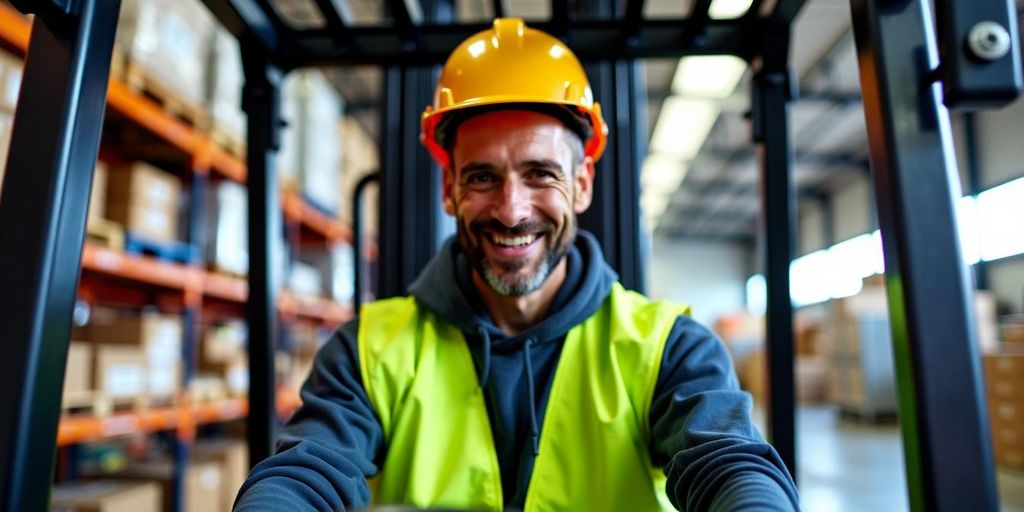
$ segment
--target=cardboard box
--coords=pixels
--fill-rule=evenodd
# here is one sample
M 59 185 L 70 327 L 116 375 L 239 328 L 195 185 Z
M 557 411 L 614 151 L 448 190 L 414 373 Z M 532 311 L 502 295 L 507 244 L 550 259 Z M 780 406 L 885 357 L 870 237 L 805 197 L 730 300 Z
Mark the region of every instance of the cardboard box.
M 136 162 L 129 164 L 109 167 L 106 210 L 107 218 L 125 226 L 126 231 L 157 241 L 174 241 L 178 239 L 178 227 L 179 205 L 181 197 L 181 183 L 178 177 L 143 162 Z
M 203 104 L 210 43 L 215 21 L 210 13 L 199 0 L 126 0 L 121 3 L 121 8 L 115 43 L 131 62 L 159 84 L 173 92 L 177 99 L 188 104 L 198 106 Z
M 247 357 L 245 354 L 239 354 L 235 358 L 223 361 L 201 361 L 199 368 L 201 374 L 215 376 L 223 380 L 226 389 L 229 394 L 236 397 L 245 396 L 248 394 L 249 386 L 249 373 Z
M 170 397 L 177 393 L 181 386 L 181 360 L 183 341 L 183 332 L 182 317 L 175 315 L 170 315 L 152 312 L 145 312 L 138 315 L 126 316 L 119 316 L 107 323 L 98 323 L 90 326 L 89 331 L 90 339 L 98 343 L 115 344 L 138 347 L 143 352 L 147 375 L 147 389 L 150 396 L 158 398 Z
M 248 249 L 248 221 L 247 217 L 248 199 L 246 187 L 227 180 L 210 187 L 206 202 L 207 212 L 206 238 L 205 243 L 207 260 L 215 270 L 222 271 L 238 275 L 247 275 L 249 266 Z
M 103 161 L 97 161 L 94 171 L 93 182 L 90 197 L 88 213 L 88 222 L 91 226 L 95 221 L 105 219 L 106 215 L 107 186 L 108 176 L 108 167 Z
M 15 109 L 20 92 L 24 65 L 23 60 L 0 49 L 0 110 L 5 110 L 12 113 Z
M 78 341 L 70 341 L 66 364 L 63 388 L 63 395 L 66 396 L 70 393 L 92 390 L 93 351 L 93 347 L 90 343 Z
M 97 344 L 93 347 L 95 351 L 94 388 L 109 398 L 116 399 L 136 398 L 145 394 L 147 390 L 147 383 L 145 359 L 142 350 L 138 347 L 109 344 Z
M 160 485 L 154 482 L 140 482 L 113 480 L 98 480 L 94 481 L 54 485 L 51 497 L 51 511 L 57 512 L 144 512 L 160 510 L 163 499 L 163 492 Z
M 231 510 L 234 501 L 249 472 L 248 451 L 247 445 L 244 441 L 232 439 L 228 440 L 206 441 L 197 442 L 192 452 L 196 460 L 214 462 L 220 465 L 221 472 L 220 503 L 218 510 Z
M 224 324 L 209 326 L 205 332 L 201 354 L 201 362 L 221 363 L 233 360 L 246 353 L 247 325 L 242 321 L 233 321 Z
M 185 470 L 184 481 L 184 506 L 182 510 L 190 512 L 219 512 L 227 509 L 220 507 L 223 482 L 220 464 L 212 461 L 191 461 Z M 168 459 L 133 463 L 123 472 L 118 474 L 118 478 L 150 480 L 157 482 L 162 487 L 164 496 L 163 510 L 173 510 L 174 463 Z M 131 512 L 143 512 L 141 509 Z

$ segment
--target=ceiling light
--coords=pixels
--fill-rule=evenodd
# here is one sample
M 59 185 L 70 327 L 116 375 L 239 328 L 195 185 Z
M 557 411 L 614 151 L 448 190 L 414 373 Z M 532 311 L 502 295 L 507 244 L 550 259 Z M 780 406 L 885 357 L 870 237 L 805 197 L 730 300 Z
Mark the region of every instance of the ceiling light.
M 689 99 L 676 96 L 671 96 L 665 100 L 654 131 L 651 142 L 652 152 L 665 153 L 679 159 L 687 160 L 696 155 L 713 125 L 718 114 L 718 108 L 712 101 Z
M 643 165 L 641 173 L 641 184 L 642 190 L 657 190 L 667 194 L 677 190 L 686 173 L 686 163 L 671 155 L 655 153 L 648 156 Z
M 715 56 L 694 56 L 681 58 L 672 83 L 672 91 L 677 94 L 693 97 L 726 98 L 732 94 L 747 68 L 745 61 L 734 56 L 722 55 Z
M 748 12 L 752 4 L 752 0 L 713 0 L 709 10 L 709 14 L 712 19 L 734 19 Z

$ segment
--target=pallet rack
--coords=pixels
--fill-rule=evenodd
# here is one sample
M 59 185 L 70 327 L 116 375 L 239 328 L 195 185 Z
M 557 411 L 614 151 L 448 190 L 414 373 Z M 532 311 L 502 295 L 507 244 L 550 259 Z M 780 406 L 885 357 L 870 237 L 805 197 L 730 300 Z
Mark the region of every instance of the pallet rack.
M 927 0 L 851 0 L 880 227 L 882 232 L 910 500 L 913 510 L 996 510 L 995 480 L 968 294 L 970 286 L 959 253 L 952 193 L 956 174 L 946 108 L 997 106 L 1017 98 L 1022 87 L 1016 13 L 1010 1 L 943 0 L 934 18 Z M 0 506 L 9 510 L 45 509 L 59 394 L 42 384 L 45 376 L 58 374 L 67 350 L 67 326 L 81 251 L 90 168 L 95 160 L 118 0 L 11 0 L 24 11 L 36 13 L 23 91 L 18 110 L 29 109 L 35 116 L 15 119 L 7 179 L 0 207 L 0 245 L 20 250 L 0 252 L 0 286 L 17 298 L 0 298 L 0 323 L 25 342 L 0 363 L 0 383 L 8 420 L 1 424 Z M 271 453 L 275 417 L 272 383 L 278 300 L 270 254 L 281 220 L 275 159 L 279 143 L 281 79 L 290 70 L 311 65 L 381 65 L 385 72 L 381 184 L 380 297 L 400 293 L 430 255 L 440 234 L 435 171 L 417 145 L 418 115 L 432 87 L 432 70 L 455 44 L 487 25 L 454 23 L 454 3 L 447 0 L 388 0 L 384 26 L 355 26 L 344 2 L 317 0 L 325 25 L 304 30 L 289 26 L 266 0 L 203 0 L 213 13 L 241 42 L 246 79 L 242 102 L 248 117 L 249 254 L 250 412 L 247 418 L 251 462 Z M 595 232 L 627 287 L 643 287 L 637 190 L 643 138 L 637 110 L 642 89 L 636 58 L 728 53 L 746 59 L 754 69 L 751 94 L 753 130 L 761 165 L 766 275 L 768 291 L 769 435 L 787 466 L 795 472 L 792 308 L 787 277 L 793 250 L 794 194 L 786 113 L 794 85 L 789 68 L 790 27 L 805 0 L 753 0 L 748 13 L 734 20 L 712 20 L 709 0 L 696 0 L 679 19 L 645 20 L 643 0 L 551 1 L 551 20 L 531 24 L 570 42 L 585 64 L 616 135 L 599 167 L 593 208 L 581 223 Z M 505 1 L 493 1 L 495 15 L 506 13 Z
M 186 339 L 183 345 L 187 381 L 200 318 L 204 315 L 204 306 L 213 304 L 235 316 L 240 316 L 248 297 L 248 281 L 244 278 L 206 270 L 201 262 L 177 263 L 143 255 L 133 255 L 86 241 L 81 252 L 82 281 L 77 296 L 88 301 L 109 301 L 140 305 L 150 296 L 158 295 L 181 307 L 184 313 Z M 178 481 L 191 443 L 195 440 L 197 426 L 245 419 L 249 412 L 249 401 L 243 397 L 193 404 L 186 399 L 177 405 L 119 412 L 101 417 L 88 413 L 62 415 L 57 429 L 56 446 L 61 448 L 113 438 L 133 433 L 172 432 Z M 187 161 L 193 192 L 203 190 L 212 177 L 246 184 L 246 163 L 214 144 L 201 130 L 175 117 L 155 101 L 134 90 L 119 78 L 111 76 L 108 83 L 107 110 L 138 130 L 145 131 Z M 325 244 L 351 240 L 351 230 L 339 220 L 332 218 L 306 202 L 296 193 L 287 193 L 280 199 L 285 223 L 297 232 L 302 241 Z M 352 307 L 319 297 L 301 297 L 283 291 L 278 302 L 278 312 L 285 321 L 299 320 L 327 327 L 337 326 L 352 317 Z M 0 47 L 22 57 L 29 52 L 31 21 L 7 3 L 0 3 Z M 276 414 L 283 421 L 302 403 L 296 394 L 280 390 L 276 394 Z M 194 219 L 203 213 L 192 207 L 189 215 Z

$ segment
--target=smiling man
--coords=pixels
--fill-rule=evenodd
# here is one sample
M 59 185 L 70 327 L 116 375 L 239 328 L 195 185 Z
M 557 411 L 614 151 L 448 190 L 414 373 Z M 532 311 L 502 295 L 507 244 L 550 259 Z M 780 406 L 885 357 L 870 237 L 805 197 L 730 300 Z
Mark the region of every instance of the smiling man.
M 423 143 L 443 170 L 443 208 L 457 220 L 457 232 L 410 287 L 410 295 L 368 304 L 324 346 L 302 391 L 304 403 L 279 438 L 277 454 L 256 466 L 241 490 L 235 510 L 332 510 L 389 504 L 452 509 L 552 511 L 743 510 L 796 510 L 796 488 L 778 456 L 750 423 L 750 396 L 739 390 L 728 354 L 716 336 L 689 318 L 686 306 L 649 300 L 620 286 L 592 236 L 577 229 L 577 216 L 590 206 L 596 162 L 605 146 L 607 131 L 579 62 L 561 42 L 514 19 L 498 19 L 492 29 L 473 36 L 452 52 L 439 81 L 434 104 L 423 114 Z

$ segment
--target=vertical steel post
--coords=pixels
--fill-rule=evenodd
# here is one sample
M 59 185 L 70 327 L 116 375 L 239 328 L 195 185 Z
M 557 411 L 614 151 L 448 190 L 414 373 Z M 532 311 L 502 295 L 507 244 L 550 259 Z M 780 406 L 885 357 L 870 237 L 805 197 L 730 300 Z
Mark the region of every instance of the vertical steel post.
M 910 503 L 914 511 L 993 511 L 997 509 L 992 455 L 981 381 L 968 275 L 962 260 L 956 227 L 955 202 L 960 192 L 947 113 L 940 103 L 940 85 L 931 82 L 930 73 L 939 64 L 928 2 L 921 0 L 891 1 L 851 0 L 853 21 L 868 132 L 869 145 L 886 268 L 886 280 Z
M 625 287 L 643 293 L 646 287 L 643 231 L 640 221 L 640 171 L 646 146 L 645 89 L 641 70 L 635 61 L 616 61 L 590 64 L 586 67 L 597 101 L 601 103 L 609 128 L 609 142 L 602 160 L 597 163 L 594 184 L 594 194 L 590 209 L 579 217 L 580 227 L 593 233 L 598 240 L 607 261 L 619 275 L 620 280 Z
M 769 389 L 768 418 L 768 437 L 792 475 L 796 477 L 794 352 L 793 310 L 790 291 L 790 266 L 794 250 L 796 197 L 791 169 L 792 153 L 788 124 L 788 104 L 792 97 L 792 80 L 786 64 L 789 40 L 788 29 L 765 35 L 764 55 L 752 81 L 753 93 L 752 103 L 754 134 L 761 170 L 762 222 L 765 241 L 767 298 L 766 321 Z
M 249 410 L 247 424 L 250 464 L 255 465 L 272 454 L 276 422 L 274 357 L 279 324 L 277 307 L 280 265 L 278 258 L 283 229 L 276 160 L 280 145 L 281 109 L 280 87 L 283 76 L 281 69 L 271 63 L 242 38 L 245 84 L 243 90 L 243 108 L 248 115 L 247 152 L 248 184 L 248 204 L 249 294 L 247 306 L 249 370 L 250 374 Z
M 33 24 L 20 98 L 15 117 L 0 210 L 0 318 L 5 340 L 0 369 L 0 511 L 47 510 L 54 466 L 61 393 L 85 233 L 87 209 L 104 116 L 111 53 L 120 0 L 82 0 L 66 12 L 39 12 Z

